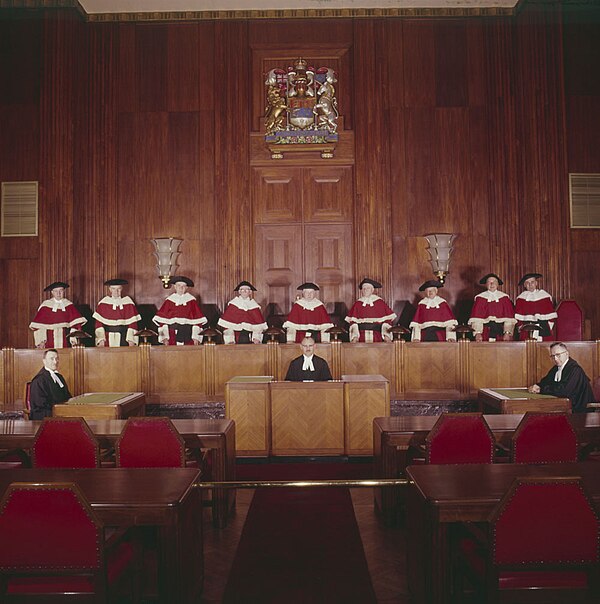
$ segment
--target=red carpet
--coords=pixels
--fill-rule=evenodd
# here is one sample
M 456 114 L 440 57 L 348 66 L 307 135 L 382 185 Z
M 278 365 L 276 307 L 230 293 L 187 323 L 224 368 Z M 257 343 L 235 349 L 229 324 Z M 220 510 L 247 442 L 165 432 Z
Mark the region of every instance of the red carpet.
M 257 489 L 250 507 L 226 588 L 223 603 L 283 603 L 287 604 L 352 603 L 368 604 L 376 602 L 348 488 L 314 488 L 308 489 L 278 488 L 274 489 Z M 237 479 L 335 479 L 367 477 L 371 474 L 369 464 L 261 464 L 237 467 Z

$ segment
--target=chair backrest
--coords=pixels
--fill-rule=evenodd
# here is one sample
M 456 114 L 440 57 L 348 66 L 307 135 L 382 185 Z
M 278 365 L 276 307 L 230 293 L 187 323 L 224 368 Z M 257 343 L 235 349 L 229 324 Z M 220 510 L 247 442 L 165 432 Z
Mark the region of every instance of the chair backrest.
M 491 431 L 481 413 L 447 413 L 442 414 L 427 436 L 426 441 L 426 462 L 433 464 L 493 463 L 495 441 Z
M 583 340 L 583 312 L 575 300 L 562 300 L 559 304 L 556 310 L 557 314 L 556 325 L 556 341 L 579 341 Z
M 549 565 L 596 564 L 600 561 L 599 546 L 600 527 L 597 515 L 582 487 L 580 477 L 559 478 L 545 477 L 541 478 L 517 478 L 492 515 L 491 520 L 493 531 L 492 560 L 499 565 L 545 564 Z
M 542 463 L 565 462 L 576 462 L 578 457 L 577 442 L 577 436 L 568 419 L 567 415 L 563 413 L 539 413 L 527 412 L 521 421 L 511 440 L 511 462 L 516 463 Z
M 89 427 L 83 418 L 44 418 L 44 419 L 36 434 L 31 451 L 33 467 L 50 468 L 92 468 L 99 467 L 99 445 Z
M 99 568 L 102 563 L 101 552 L 101 527 L 84 497 L 75 484 L 67 483 L 12 483 L 0 501 L 0 541 L 7 546 L 0 548 L 0 570 L 41 574 L 49 570 L 70 571 L 92 571 Z
M 140 468 L 161 467 L 185 467 L 185 448 L 183 439 L 169 418 L 163 417 L 152 418 L 148 417 L 129 417 L 116 444 L 116 462 L 118 467 L 136 467 Z

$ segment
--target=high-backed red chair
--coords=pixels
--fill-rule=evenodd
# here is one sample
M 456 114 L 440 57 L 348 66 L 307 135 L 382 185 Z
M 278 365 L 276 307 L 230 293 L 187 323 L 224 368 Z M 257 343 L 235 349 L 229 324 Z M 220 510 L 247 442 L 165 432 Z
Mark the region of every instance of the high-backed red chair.
M 565 462 L 576 462 L 578 458 L 578 449 L 577 436 L 568 419 L 567 415 L 562 413 L 543 413 L 527 412 L 519 424 L 511 440 L 511 463 L 527 463 L 531 464 Z
M 118 467 L 185 467 L 185 450 L 184 441 L 169 418 L 163 417 L 129 417 L 116 444 L 116 461 Z
M 579 341 L 583 340 L 583 312 L 575 300 L 562 300 L 556 309 L 557 315 L 555 331 L 557 341 Z
M 13 483 L 6 491 L 0 503 L 0 568 L 0 601 L 54 602 L 62 601 L 108 602 L 114 592 L 129 587 L 130 601 L 137 598 L 136 579 L 137 567 L 136 548 L 133 543 L 122 539 L 120 534 L 114 532 L 110 540 L 105 540 L 104 530 L 76 485 L 64 483 Z
M 478 542 L 470 538 L 463 539 L 455 550 L 458 593 L 463 585 L 461 578 L 467 578 L 479 594 L 478 602 L 516 601 L 549 602 L 572 602 L 577 595 L 587 602 L 597 602 L 600 571 L 600 556 L 599 549 L 600 527 L 597 515 L 583 489 L 579 478 L 518 478 L 503 498 L 490 518 L 490 529 L 487 542 Z
M 44 419 L 36 434 L 31 451 L 32 463 L 34 467 L 45 468 L 92 468 L 99 467 L 100 462 L 99 445 L 86 422 L 81 418 L 44 418 Z
M 426 463 L 437 464 L 493 463 L 495 441 L 492 433 L 481 413 L 447 413 L 441 415 L 436 423 L 426 437 L 425 446 L 426 453 L 425 457 Z

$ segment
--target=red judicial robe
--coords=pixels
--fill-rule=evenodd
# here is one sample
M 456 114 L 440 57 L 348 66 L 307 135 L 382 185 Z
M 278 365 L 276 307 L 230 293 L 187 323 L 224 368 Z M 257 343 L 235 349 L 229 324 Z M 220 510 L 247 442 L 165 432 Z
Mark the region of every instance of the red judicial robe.
M 290 342 L 294 341 L 298 343 L 307 335 L 317 339 L 320 333 L 321 338 L 321 342 L 329 342 L 329 334 L 323 333 L 328 329 L 334 326 L 322 302 L 318 299 L 308 300 L 301 298 L 294 303 L 286 321 L 283 324 L 283 328 L 287 330 L 287 341 Z
M 366 297 L 360 297 L 353 305 L 345 319 L 350 325 L 350 338 L 358 337 L 360 342 L 382 342 L 382 336 L 387 334 L 397 316 L 392 310 L 379 296 L 373 295 Z
M 67 333 L 73 330 L 80 329 L 87 321 L 79 312 L 70 300 L 65 298 L 58 300 L 51 298 L 41 303 L 35 316 L 29 326 L 34 333 L 34 340 L 37 347 L 44 340 L 46 341 L 45 348 L 64 348 L 68 346 L 67 339 Z
M 501 340 L 506 331 L 512 334 L 516 320 L 514 317 L 514 307 L 512 302 L 506 293 L 497 290 L 496 292 L 485 291 L 475 296 L 474 303 L 468 324 L 473 327 L 476 334 L 483 333 L 483 340 Z M 492 325 L 491 335 L 489 323 L 498 325 Z
M 524 291 L 516 298 L 515 315 L 519 326 L 525 322 L 534 321 L 542 324 L 542 332 L 534 331 L 533 334 L 535 340 L 542 341 L 552 341 L 554 338 L 552 332 L 554 325 L 554 321 L 557 317 L 551 297 L 549 293 L 542 289 L 538 289 L 533 292 Z M 527 339 L 527 333 L 523 331 L 520 334 L 521 341 Z
M 218 321 L 218 325 L 225 328 L 224 335 L 224 343 L 227 344 L 238 342 L 242 331 L 250 332 L 250 342 L 254 339 L 262 340 L 262 332 L 267 329 L 267 324 L 264 319 L 260 306 L 256 301 L 250 298 L 245 299 L 240 296 L 237 296 L 229 302 L 222 316 Z
M 436 329 L 435 336 L 438 341 L 452 340 L 456 340 L 456 334 L 450 331 L 452 327 L 458 324 L 447 302 L 439 296 L 435 296 L 433 299 L 423 298 L 419 303 L 414 317 L 409 326 L 413 330 L 412 340 L 421 340 L 421 331 L 432 328 Z
M 168 340 L 170 345 L 193 344 L 193 339 L 201 343 L 200 326 L 206 324 L 207 320 L 201 310 L 195 297 L 186 292 L 184 295 L 172 294 L 166 298 L 153 320 L 159 327 L 159 341 Z
M 138 343 L 134 335 L 138 328 L 137 321 L 142 320 L 133 301 L 129 296 L 116 298 L 109 296 L 105 296 L 98 304 L 93 316 L 96 320 L 95 325 L 96 344 L 100 341 L 104 340 L 104 346 L 115 347 L 128 345 L 128 342 Z

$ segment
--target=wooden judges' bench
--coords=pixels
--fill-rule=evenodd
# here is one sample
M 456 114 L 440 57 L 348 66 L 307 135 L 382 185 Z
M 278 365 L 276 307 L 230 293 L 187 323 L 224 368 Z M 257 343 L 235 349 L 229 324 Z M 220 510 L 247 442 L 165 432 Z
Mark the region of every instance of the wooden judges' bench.
M 269 343 L 261 345 L 214 345 L 171 347 L 142 345 L 138 347 L 106 348 L 73 348 L 59 351 L 61 372 L 65 377 L 74 396 L 88 392 L 144 392 L 147 404 L 176 402 L 223 401 L 226 383 L 235 376 L 243 375 L 250 376 L 272 375 L 277 382 L 284 379 L 290 360 L 301 353 L 296 344 Z M 517 388 L 532 384 L 545 375 L 552 365 L 548 355 L 548 344 L 531 342 L 428 342 L 414 343 L 399 341 L 391 343 L 343 343 L 317 344 L 316 353 L 326 359 L 336 380 L 343 375 L 376 374 L 384 376 L 389 382 L 391 399 L 399 400 L 476 400 L 479 388 Z M 0 350 L 0 411 L 22 410 L 26 384 L 42 366 L 42 352 L 35 349 L 5 349 Z M 600 376 L 600 341 L 567 342 L 572 357 L 577 360 L 592 381 Z
M 373 451 L 372 428 L 373 419 L 381 413 L 390 415 L 389 383 L 382 375 L 343 375 L 342 380 L 321 382 L 273 382 L 271 376 L 240 376 L 228 381 L 226 388 L 226 417 L 235 421 L 237 456 L 304 455 L 371 455 Z

